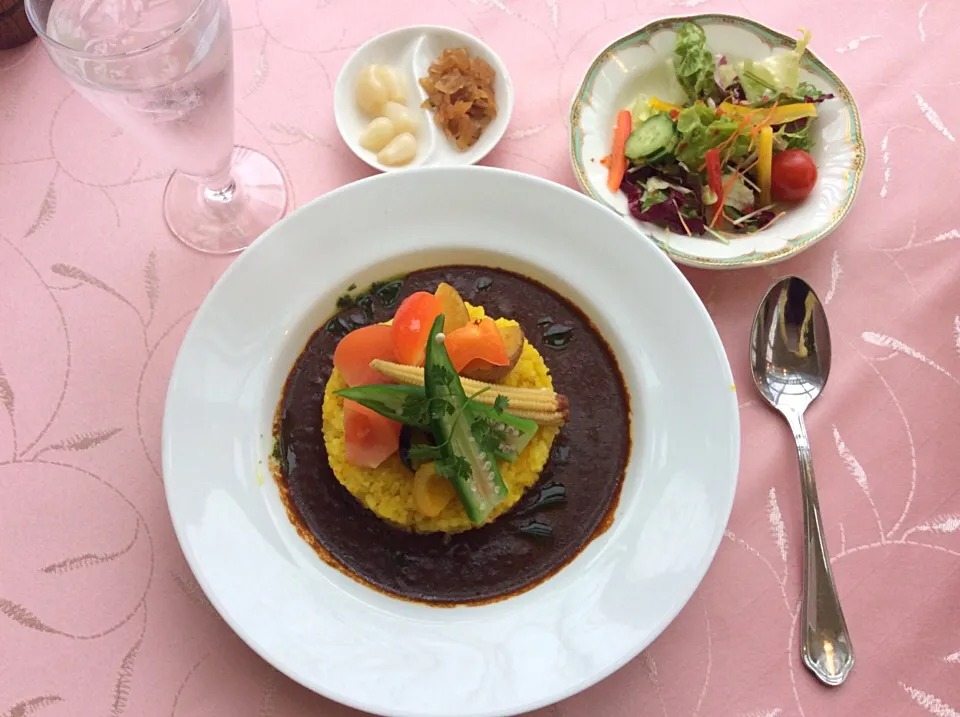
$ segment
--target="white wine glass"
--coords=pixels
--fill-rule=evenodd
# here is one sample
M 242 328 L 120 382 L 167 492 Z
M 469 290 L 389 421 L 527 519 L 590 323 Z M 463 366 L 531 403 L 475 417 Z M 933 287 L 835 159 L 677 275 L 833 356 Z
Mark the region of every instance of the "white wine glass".
M 186 245 L 205 253 L 226 254 L 240 251 L 285 214 L 288 194 L 283 175 L 273 161 L 255 150 L 234 145 L 233 40 L 228 0 L 26 0 L 27 15 L 51 58 L 75 89 L 126 130 L 176 167 L 166 186 L 163 199 L 163 215 L 172 233 Z

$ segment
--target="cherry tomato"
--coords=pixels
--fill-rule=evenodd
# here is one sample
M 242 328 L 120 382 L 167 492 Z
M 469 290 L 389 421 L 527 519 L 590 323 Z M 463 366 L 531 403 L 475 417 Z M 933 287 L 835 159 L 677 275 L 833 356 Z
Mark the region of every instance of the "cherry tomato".
M 775 154 L 772 161 L 771 180 L 772 198 L 777 201 L 790 202 L 801 201 L 808 196 L 816 183 L 817 175 L 817 167 L 810 154 L 803 150 L 797 149 L 792 149 Z

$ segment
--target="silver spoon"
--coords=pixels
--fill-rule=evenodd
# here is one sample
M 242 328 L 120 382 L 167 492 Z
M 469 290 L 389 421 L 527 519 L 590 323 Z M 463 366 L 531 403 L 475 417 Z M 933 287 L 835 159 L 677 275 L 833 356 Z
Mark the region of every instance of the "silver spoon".
M 809 441 L 802 414 L 822 391 L 828 377 L 831 359 L 831 344 L 825 312 L 813 289 L 800 278 L 789 276 L 778 280 L 769 290 L 761 303 L 754 321 L 750 345 L 750 360 L 754 382 L 766 401 L 786 418 L 796 441 L 800 465 L 805 541 L 801 634 L 801 653 L 805 665 L 825 684 L 835 686 L 843 683 L 854 665 L 854 655 L 833 578 L 824 538 Z

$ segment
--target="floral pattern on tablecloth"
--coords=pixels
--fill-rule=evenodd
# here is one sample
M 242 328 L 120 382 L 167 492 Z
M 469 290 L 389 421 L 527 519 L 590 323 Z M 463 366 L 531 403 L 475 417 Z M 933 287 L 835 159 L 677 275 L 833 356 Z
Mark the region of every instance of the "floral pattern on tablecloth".
M 841 75 L 859 101 L 869 155 L 860 197 L 840 230 L 786 265 L 727 273 L 686 271 L 719 327 L 739 382 L 744 457 L 735 507 L 721 548 L 702 586 L 674 623 L 643 655 L 596 687 L 536 714 L 542 717 L 911 715 L 960 716 L 960 209 L 954 195 L 960 126 L 960 78 L 956 42 L 960 5 L 950 0 L 759 1 L 755 0 L 426 0 L 416 3 L 285 0 L 234 0 L 238 141 L 268 152 L 290 177 L 295 205 L 370 173 L 339 141 L 331 111 L 332 86 L 340 67 L 357 45 L 377 33 L 405 24 L 446 24 L 480 36 L 502 55 L 513 75 L 518 101 L 508 134 L 486 162 L 574 185 L 567 149 L 567 104 L 592 57 L 612 40 L 661 15 L 721 11 L 747 15 L 790 33 L 802 25 L 814 31 L 813 49 Z M 197 255 L 174 241 L 163 224 L 159 203 L 169 168 L 73 93 L 35 42 L 0 57 L 0 717 L 333 717 L 358 713 L 314 695 L 273 670 L 232 634 L 198 589 L 173 536 L 160 476 L 160 427 L 166 386 L 176 351 L 197 306 L 231 260 Z M 835 347 L 831 383 L 808 417 L 834 571 L 857 653 L 857 667 L 842 689 L 823 689 L 798 662 L 797 625 L 802 535 L 798 475 L 787 428 L 753 394 L 747 369 L 747 333 L 756 303 L 774 278 L 789 271 L 808 278 L 826 301 Z

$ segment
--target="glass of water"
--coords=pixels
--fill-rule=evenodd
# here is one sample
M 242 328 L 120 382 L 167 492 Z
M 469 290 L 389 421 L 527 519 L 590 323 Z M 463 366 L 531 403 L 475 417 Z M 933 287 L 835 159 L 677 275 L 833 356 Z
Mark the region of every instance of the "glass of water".
M 27 14 L 52 59 L 76 90 L 112 118 L 119 126 L 171 161 L 176 170 L 167 183 L 163 199 L 163 214 L 172 233 L 186 245 L 205 253 L 223 254 L 240 251 L 286 213 L 287 193 L 282 173 L 273 162 L 261 153 L 234 144 L 233 44 L 228 0 L 26 0 Z

